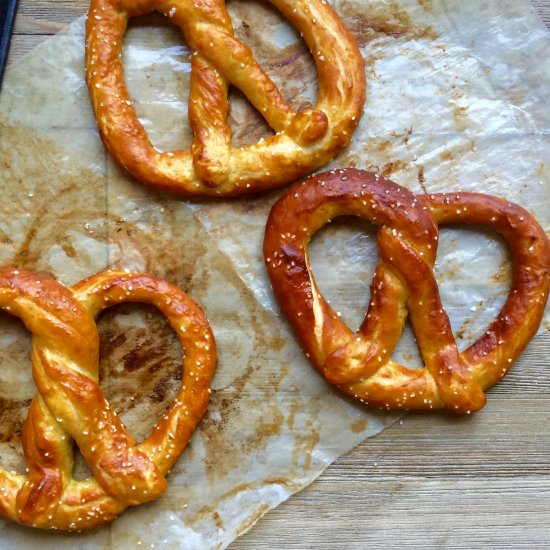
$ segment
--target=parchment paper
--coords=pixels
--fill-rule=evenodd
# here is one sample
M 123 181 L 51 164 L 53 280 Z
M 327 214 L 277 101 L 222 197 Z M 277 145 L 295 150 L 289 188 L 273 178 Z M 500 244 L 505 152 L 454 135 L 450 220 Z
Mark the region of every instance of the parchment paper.
M 109 526 L 77 537 L 39 532 L 0 521 L 2 544 L 24 548 L 205 548 L 224 547 L 252 526 L 260 516 L 314 479 L 331 461 L 397 418 L 358 407 L 331 389 L 306 362 L 273 301 L 262 265 L 261 246 L 266 215 L 280 192 L 240 200 L 191 202 L 145 188 L 124 175 L 105 153 L 98 137 L 83 79 L 83 19 L 79 20 L 8 70 L 0 101 L 0 159 L 3 167 L 0 209 L 0 261 L 44 273 L 69 285 L 108 266 L 144 270 L 180 286 L 202 304 L 214 328 L 220 359 L 208 414 L 171 474 L 168 492 L 156 502 L 129 510 Z M 504 196 L 527 207 L 549 230 L 550 182 L 550 112 L 545 103 L 550 84 L 550 67 L 544 54 L 550 51 L 549 35 L 526 1 L 432 0 L 370 1 L 340 0 L 333 3 L 359 41 L 367 63 L 368 93 L 365 114 L 351 145 L 330 167 L 372 168 L 417 192 L 477 190 Z M 102 387 L 134 435 L 144 437 L 169 403 L 177 386 L 181 353 L 160 315 L 144 306 L 122 306 L 100 318 Z M 131 27 L 125 40 L 124 60 L 128 84 L 139 115 L 156 147 L 167 150 L 187 146 L 191 141 L 186 112 L 190 54 L 179 33 L 161 18 L 145 17 Z M 463 348 L 481 332 L 504 300 L 511 269 L 504 244 L 488 231 L 442 230 L 437 270 L 443 301 Z M 312 245 L 313 266 L 321 288 L 352 326 L 361 323 L 369 297 L 368 287 L 377 256 L 373 231 L 361 222 L 345 220 L 322 230 Z M 238 36 L 251 45 L 257 58 L 297 109 L 315 100 L 315 66 L 296 33 L 267 4 L 241 0 L 228 3 Z M 19 322 L 6 315 L 0 317 L 0 457 L 5 467 L 23 470 L 18 434 L 34 389 L 30 372 L 30 337 Z M 249 143 L 270 132 L 238 92 L 232 92 L 231 120 L 236 144 Z M 409 329 L 394 356 L 412 366 L 420 361 Z M 77 475 L 84 476 L 87 469 L 79 463 Z

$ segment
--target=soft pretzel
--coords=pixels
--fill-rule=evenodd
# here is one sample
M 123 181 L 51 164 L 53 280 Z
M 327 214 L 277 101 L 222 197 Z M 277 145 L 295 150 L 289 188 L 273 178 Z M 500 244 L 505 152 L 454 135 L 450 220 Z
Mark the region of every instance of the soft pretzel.
M 210 327 L 201 309 L 185 294 L 174 286 L 150 276 L 120 271 L 107 271 L 91 277 L 68 289 L 56 282 L 22 270 L 2 268 L 0 272 L 0 307 L 21 318 L 33 335 L 32 348 L 33 376 L 38 389 L 23 427 L 22 444 L 28 470 L 26 476 L 0 468 L 0 513 L 17 522 L 36 527 L 77 531 L 93 528 L 114 519 L 127 507 L 152 500 L 160 496 L 167 486 L 165 476 L 182 452 L 207 407 L 216 359 L 216 348 Z M 157 307 L 177 334 L 185 354 L 182 384 L 174 403 L 143 442 L 136 444 L 106 400 L 98 384 L 98 334 L 94 319 L 103 309 L 123 302 L 143 302 Z M 74 440 L 93 473 L 93 477 L 83 481 L 72 479 Z
M 314 108 L 296 113 L 287 104 L 274 84 L 254 59 L 249 48 L 234 37 L 232 24 L 222 0 L 91 0 L 86 27 L 86 77 L 100 134 L 107 149 L 121 167 L 143 183 L 184 195 L 215 196 L 235 196 L 274 188 L 291 182 L 326 163 L 348 144 L 361 116 L 365 97 L 365 75 L 363 59 L 353 38 L 326 0 L 269 0 L 301 33 L 313 55 L 319 75 L 318 100 Z M 137 117 L 124 82 L 124 73 L 120 58 L 124 34 L 129 18 L 158 10 L 179 27 L 192 50 L 189 118 L 195 137 L 191 149 L 171 152 L 159 152 L 153 146 Z M 277 134 L 250 147 L 231 148 L 231 130 L 226 120 L 229 107 L 227 97 L 229 83 L 238 86 Z
M 449 409 L 458 413 L 473 413 L 487 403 L 484 391 L 503 378 L 540 326 L 550 286 L 550 244 L 544 232 L 533 217 L 521 207 L 491 196 L 471 193 L 457 193 L 418 196 L 390 181 L 368 172 L 348 169 L 317 175 L 292 188 L 274 205 L 268 220 L 264 244 L 265 261 L 273 289 L 308 358 L 327 380 L 335 384 L 344 392 L 366 403 L 387 409 Z M 462 353 L 458 351 L 447 316 L 442 305 L 433 271 L 438 241 L 438 224 L 486 224 L 502 235 L 510 247 L 514 263 L 512 289 L 500 313 L 480 338 Z M 307 246 L 312 235 L 331 219 L 344 215 L 360 216 L 379 226 L 378 239 L 381 260 L 376 270 L 371 288 L 371 299 L 367 314 L 357 333 L 353 334 L 322 296 L 316 284 L 308 261 Z M 425 367 L 421 369 L 411 369 L 391 361 L 391 354 L 402 332 L 408 312 Z

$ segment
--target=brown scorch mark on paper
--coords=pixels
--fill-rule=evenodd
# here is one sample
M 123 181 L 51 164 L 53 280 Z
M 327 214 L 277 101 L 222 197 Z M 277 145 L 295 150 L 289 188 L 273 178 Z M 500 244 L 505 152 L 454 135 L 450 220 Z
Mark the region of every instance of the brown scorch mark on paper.
M 363 159 L 361 159 L 359 155 L 350 151 L 346 150 L 338 157 L 339 164 L 353 168 L 362 168 Z
M 237 537 L 242 535 L 248 531 L 258 520 L 270 510 L 270 506 L 266 504 L 261 504 L 256 511 L 243 521 L 237 533 Z
M 256 491 L 262 488 L 277 485 L 281 486 L 290 492 L 295 492 L 301 489 L 303 485 L 298 483 L 294 483 L 288 479 L 283 477 L 275 478 L 267 478 L 257 482 L 247 482 L 236 485 L 230 490 L 220 495 L 216 501 L 216 505 L 235 498 L 237 496 L 244 493 Z M 206 521 L 212 521 L 219 529 L 223 528 L 223 520 L 212 507 L 204 506 L 193 515 L 185 520 L 188 525 L 196 525 Z M 238 530 L 237 537 L 248 531 L 271 507 L 266 504 L 260 504 L 257 510 L 256 510 L 242 521 Z
M 364 46 L 372 39 L 380 35 L 385 35 L 396 38 L 404 36 L 410 39 L 425 39 L 434 40 L 439 36 L 431 27 L 416 23 L 406 11 L 402 9 L 396 0 L 392 0 L 388 3 L 382 3 L 378 6 L 371 3 L 363 6 L 348 0 L 343 0 L 340 4 L 340 14 L 343 18 L 348 28 L 352 31 L 360 46 Z
M 218 529 L 223 529 L 224 525 L 222 520 L 220 516 L 214 509 L 209 506 L 203 506 L 198 512 L 195 521 L 210 521 L 214 523 Z M 191 524 L 194 522 L 190 522 Z
M 465 154 L 477 151 L 475 140 L 469 139 L 464 142 L 460 142 L 445 150 L 440 153 L 439 156 L 442 161 L 446 161 L 455 163 L 461 160 Z
M 5 442 L 16 445 L 19 444 L 22 428 L 22 423 L 27 413 L 28 408 L 30 405 L 30 400 L 18 401 L 0 398 L 0 442 Z
M 90 216 L 102 210 L 104 205 L 98 197 L 103 190 L 104 183 L 90 171 L 69 165 L 53 140 L 39 138 L 30 130 L 5 126 L 0 123 L 0 150 L 4 165 L 3 180 L 3 198 L 0 208 L 0 215 L 18 216 L 26 221 L 21 224 L 22 234 L 17 240 L 9 237 L 9 262 L 20 267 L 32 269 L 46 275 L 53 275 L 38 259 L 43 253 L 44 246 L 58 245 L 63 249 L 68 257 L 74 256 L 75 252 L 68 239 L 68 233 L 75 227 L 75 220 L 83 222 Z M 84 201 L 77 199 L 81 187 L 88 189 L 90 200 Z
M 390 136 L 393 138 L 401 140 L 400 143 L 404 145 L 408 145 L 410 137 L 413 133 L 413 129 L 414 128 L 410 127 L 401 132 L 390 132 Z
M 451 162 L 455 160 L 455 157 L 452 150 L 446 150 L 439 154 L 441 160 L 445 161 L 449 161 Z
M 409 165 L 409 161 L 399 160 L 395 160 L 387 163 L 382 166 L 380 170 L 380 175 L 385 178 L 391 178 L 391 176 L 399 172 L 403 171 L 407 169 Z
M 376 70 L 376 63 L 380 60 L 384 59 L 384 53 L 381 51 L 369 51 L 368 55 L 364 55 L 365 67 L 367 79 L 379 78 L 378 72 L 377 74 Z
M 510 285 L 512 280 L 513 272 L 513 263 L 508 255 L 503 261 L 499 267 L 498 271 L 491 277 L 491 282 L 500 284 L 504 283 Z
M 423 193 L 428 194 L 428 191 L 425 184 L 426 181 L 425 176 L 425 171 L 424 166 L 418 166 L 418 182 L 423 192 Z
M 433 9 L 433 7 L 432 0 L 417 0 L 418 3 L 425 9 L 429 11 Z
M 257 308 L 252 297 L 245 295 L 244 304 L 253 320 L 255 331 L 255 341 L 253 347 L 257 354 L 248 357 L 248 364 L 242 374 L 233 380 L 229 386 L 213 392 L 210 411 L 203 421 L 201 428 L 205 450 L 205 467 L 207 478 L 212 482 L 216 479 L 223 478 L 239 465 L 243 457 L 256 450 L 265 448 L 269 440 L 280 433 L 285 421 L 284 413 L 273 403 L 267 405 L 270 396 L 276 392 L 281 382 L 288 374 L 288 367 L 282 365 L 277 373 L 273 373 L 269 379 L 265 379 L 266 373 L 254 366 L 262 363 L 262 355 L 268 355 L 280 349 L 282 343 L 280 338 L 265 331 L 264 327 L 268 325 L 267 313 Z M 241 400 L 247 401 L 247 407 L 241 406 Z M 218 460 L 220 456 L 224 457 L 223 461 Z
M 364 418 L 356 421 L 352 423 L 351 427 L 351 431 L 354 433 L 358 433 L 362 432 L 366 430 L 368 426 L 368 419 Z
M 306 471 L 310 469 L 312 460 L 312 453 L 320 440 L 320 435 L 318 430 L 314 429 L 311 420 L 308 420 L 305 428 L 306 432 L 295 435 L 295 444 L 293 458 L 294 467 Z
M 370 171 L 378 172 L 381 176 L 391 179 L 395 174 L 409 170 L 412 163 L 409 160 L 396 158 L 394 148 L 399 144 L 394 140 L 379 138 L 371 138 L 365 143 L 363 147 L 367 161 L 365 168 Z M 391 136 L 394 138 L 402 138 L 402 143 L 407 144 L 410 133 L 408 130 L 403 134 Z
M 470 128 L 471 124 L 468 115 L 468 107 L 454 106 L 453 110 L 453 114 L 456 131 L 461 133 Z
M 109 310 L 102 315 L 98 324 L 100 339 L 100 377 L 107 399 L 123 420 L 138 441 L 144 439 L 150 432 L 154 425 L 171 404 L 181 383 L 183 354 L 174 333 L 167 324 L 164 318 L 152 307 L 143 305 L 125 304 Z
M 250 482 L 242 483 L 234 487 L 230 490 L 222 494 L 219 499 L 219 502 L 230 499 L 235 496 L 244 492 L 253 491 L 260 487 L 264 487 L 273 485 L 285 487 L 289 491 L 298 491 L 302 486 L 300 483 L 294 482 L 285 477 L 270 477 L 257 482 Z
M 293 431 L 294 430 L 295 418 L 299 408 L 299 404 L 296 400 L 292 402 L 287 422 L 288 426 L 291 431 Z

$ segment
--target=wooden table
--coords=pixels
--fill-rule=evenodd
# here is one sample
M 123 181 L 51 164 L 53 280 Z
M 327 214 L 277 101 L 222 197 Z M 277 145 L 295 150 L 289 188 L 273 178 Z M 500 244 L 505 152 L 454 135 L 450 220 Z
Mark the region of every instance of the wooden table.
M 550 548 L 550 332 L 536 339 L 505 381 L 491 391 L 488 407 L 473 417 L 456 418 L 441 414 L 429 415 L 411 414 L 376 438 L 370 439 L 334 463 L 310 486 L 267 515 L 247 534 L 232 545 L 233 549 L 297 549 L 408 548 L 425 546 L 431 548 Z M 13 63 L 25 53 L 86 11 L 88 0 L 21 0 L 9 61 Z M 532 0 L 533 4 L 550 27 L 550 0 Z

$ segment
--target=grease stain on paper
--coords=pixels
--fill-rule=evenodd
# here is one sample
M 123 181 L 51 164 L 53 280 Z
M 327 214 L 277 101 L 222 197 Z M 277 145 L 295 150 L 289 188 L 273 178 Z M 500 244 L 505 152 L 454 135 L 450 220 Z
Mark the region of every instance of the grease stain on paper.
M 439 36 L 432 27 L 422 25 L 414 21 L 408 12 L 401 8 L 397 0 L 392 0 L 379 4 L 370 3 L 363 5 L 351 0 L 342 0 L 339 4 L 339 10 L 348 28 L 352 31 L 360 46 L 364 45 L 380 35 L 394 38 L 405 37 L 410 40 L 421 39 L 435 40 Z

